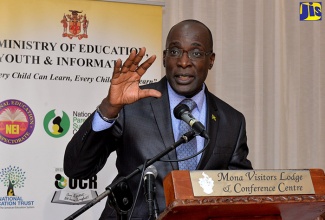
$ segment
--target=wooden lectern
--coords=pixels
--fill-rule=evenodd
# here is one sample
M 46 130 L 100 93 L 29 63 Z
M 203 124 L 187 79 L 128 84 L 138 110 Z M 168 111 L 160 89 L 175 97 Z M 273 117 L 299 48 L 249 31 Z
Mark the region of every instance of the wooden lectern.
M 164 212 L 160 214 L 158 219 L 163 220 L 181 220 L 183 219 L 190 220 L 246 220 L 250 219 L 257 220 L 315 220 L 325 212 L 325 180 L 324 171 L 320 169 L 310 169 L 310 173 L 315 191 L 315 195 L 289 195 L 255 196 L 222 196 L 194 197 L 189 171 L 173 171 L 164 178 L 164 189 L 166 201 L 166 208 Z

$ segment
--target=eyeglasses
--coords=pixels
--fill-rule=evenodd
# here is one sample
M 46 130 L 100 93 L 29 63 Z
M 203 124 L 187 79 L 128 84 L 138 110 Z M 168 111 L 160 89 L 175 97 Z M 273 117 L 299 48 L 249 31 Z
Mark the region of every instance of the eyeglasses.
M 175 47 L 175 48 L 166 49 L 164 52 L 166 52 L 166 56 L 173 58 L 180 58 L 182 57 L 184 52 L 186 52 L 188 55 L 189 59 L 194 60 L 200 60 L 205 58 L 205 56 L 209 55 L 213 52 L 212 51 L 208 52 L 202 51 L 198 49 L 195 49 L 188 51 L 178 48 Z

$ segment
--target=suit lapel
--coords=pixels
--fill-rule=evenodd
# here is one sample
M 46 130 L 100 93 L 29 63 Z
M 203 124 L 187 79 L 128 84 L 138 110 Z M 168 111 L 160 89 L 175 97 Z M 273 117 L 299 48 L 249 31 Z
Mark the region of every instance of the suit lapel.
M 162 93 L 162 98 L 154 99 L 151 103 L 152 110 L 154 115 L 163 141 L 166 148 L 170 146 L 175 143 L 173 132 L 171 119 L 169 106 L 169 102 L 166 77 L 163 78 L 156 89 Z M 216 141 L 219 124 L 220 118 L 219 120 L 218 110 L 216 104 L 213 99 L 212 95 L 206 89 L 207 99 L 207 120 L 206 124 L 208 133 L 210 138 L 210 141 L 206 149 L 203 153 L 197 169 L 203 170 L 210 158 L 216 145 Z M 174 150 L 167 155 L 170 160 L 176 160 L 177 158 L 176 151 Z M 170 162 L 174 170 L 178 170 L 178 166 L 177 162 Z
M 216 145 L 216 140 L 219 124 L 219 117 L 217 107 L 211 96 L 209 92 L 207 90 L 207 117 L 206 121 L 207 129 L 210 139 L 210 141 L 206 149 L 203 153 L 197 169 L 202 170 L 203 170 L 210 158 Z
M 175 143 L 173 132 L 171 119 L 169 105 L 169 101 L 167 87 L 167 83 L 165 77 L 160 81 L 163 82 L 158 85 L 162 86 L 157 88 L 162 94 L 162 98 L 154 99 L 151 103 L 151 105 L 159 130 L 165 146 L 166 148 L 170 146 Z M 173 160 L 177 159 L 176 151 L 174 150 L 168 154 L 168 159 Z M 178 167 L 177 162 L 171 162 L 173 169 L 177 169 Z

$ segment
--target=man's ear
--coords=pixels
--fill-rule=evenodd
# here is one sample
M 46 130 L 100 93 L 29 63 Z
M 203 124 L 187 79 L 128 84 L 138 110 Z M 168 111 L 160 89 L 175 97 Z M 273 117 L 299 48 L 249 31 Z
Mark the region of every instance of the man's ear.
M 165 68 L 166 56 L 166 51 L 163 51 L 163 65 Z
M 212 69 L 215 59 L 215 53 L 212 53 L 210 56 L 210 61 L 209 70 Z

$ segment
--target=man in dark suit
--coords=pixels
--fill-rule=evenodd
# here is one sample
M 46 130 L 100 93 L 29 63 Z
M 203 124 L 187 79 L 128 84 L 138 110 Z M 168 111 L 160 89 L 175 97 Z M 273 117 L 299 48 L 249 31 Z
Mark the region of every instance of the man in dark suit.
M 72 178 L 89 178 L 101 170 L 111 152 L 116 151 L 117 155 L 116 165 L 118 172 L 117 178 L 128 175 L 147 160 L 155 156 L 176 142 L 179 136 L 178 125 L 180 121 L 175 118 L 172 112 L 175 106 L 186 97 L 195 101 L 197 105 L 192 114 L 203 123 L 210 137 L 210 141 L 205 151 L 196 158 L 196 169 L 203 170 L 252 169 L 251 162 L 247 159 L 248 151 L 245 123 L 245 119 L 242 114 L 209 92 L 204 83 L 208 73 L 214 63 L 213 42 L 210 30 L 201 22 L 194 20 L 185 20 L 171 28 L 166 41 L 166 49 L 163 55 L 163 64 L 166 70 L 166 75 L 159 82 L 139 87 L 139 81 L 141 77 L 152 64 L 157 57 L 152 56 L 140 64 L 145 54 L 145 48 L 141 49 L 137 55 L 134 50 L 125 62 L 118 60 L 114 68 L 111 84 L 107 97 L 102 102 L 97 109 L 85 122 L 69 143 L 66 150 L 64 161 L 64 168 L 66 175 Z M 179 164 L 175 162 L 165 162 L 159 161 L 154 164 L 158 171 L 158 175 L 156 179 L 156 198 L 161 212 L 165 207 L 165 202 L 162 183 L 164 178 L 170 171 L 179 169 Z M 142 188 L 133 213 L 134 219 L 148 219 L 148 209 Z M 107 204 L 100 219 L 116 219 L 115 211 Z M 128 183 L 134 196 L 139 183 L 139 176 L 134 176 Z M 199 136 L 192 140 L 197 143 L 197 151 L 201 150 L 207 141 Z M 176 160 L 178 152 L 172 151 L 162 159 L 167 160 Z

